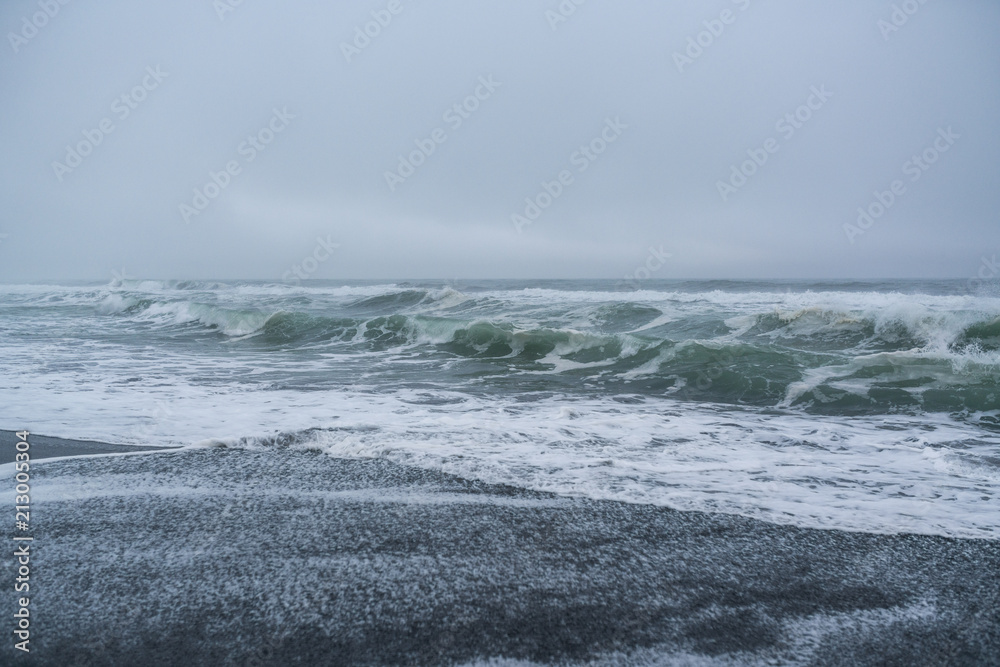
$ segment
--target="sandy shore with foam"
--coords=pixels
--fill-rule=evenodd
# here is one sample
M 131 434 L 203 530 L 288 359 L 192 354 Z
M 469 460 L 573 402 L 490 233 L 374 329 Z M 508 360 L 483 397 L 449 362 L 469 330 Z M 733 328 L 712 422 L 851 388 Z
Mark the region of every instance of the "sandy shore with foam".
M 401 664 L 733 664 L 995 664 L 1000 661 L 1000 552 L 995 541 L 800 529 L 738 517 L 564 497 L 475 482 L 375 459 L 348 460 L 276 447 L 265 450 L 187 449 L 144 454 L 41 461 L 32 467 L 32 660 L 38 664 Z M 98 444 L 32 437 L 32 448 L 93 453 Z M 11 618 L 15 594 L 0 595 L 0 616 Z M 0 646 L 0 662 L 14 659 L 10 641 Z M 14 565 L 8 556 L 0 564 L 4 577 L 11 581 Z M 13 534 L 12 510 L 4 518 L 7 535 Z M 0 498 L 13 505 L 12 493 L 0 488 Z

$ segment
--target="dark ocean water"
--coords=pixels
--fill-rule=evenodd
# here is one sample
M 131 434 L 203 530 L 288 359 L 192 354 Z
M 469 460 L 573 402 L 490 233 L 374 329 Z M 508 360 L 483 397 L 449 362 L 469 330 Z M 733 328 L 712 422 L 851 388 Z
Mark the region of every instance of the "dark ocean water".
M 643 281 L 629 286 L 611 281 L 310 282 L 303 284 L 121 280 L 108 284 L 0 286 L 0 367 L 8 387 L 0 427 L 126 443 L 318 449 L 340 457 L 382 458 L 477 479 L 572 495 L 731 513 L 806 526 L 996 538 L 1000 524 L 995 507 L 1000 478 L 1000 299 L 996 292 L 969 292 L 964 281 L 818 282 Z

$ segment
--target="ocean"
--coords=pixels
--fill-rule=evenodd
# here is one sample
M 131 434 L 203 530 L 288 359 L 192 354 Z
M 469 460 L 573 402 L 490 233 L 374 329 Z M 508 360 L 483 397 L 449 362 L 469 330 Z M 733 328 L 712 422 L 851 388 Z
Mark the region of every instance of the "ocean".
M 1 427 L 112 443 L 234 449 L 280 457 L 291 451 L 317 451 L 342 459 L 378 459 L 481 482 L 574 497 L 742 516 L 804 528 L 996 539 L 1000 534 L 1000 294 L 969 290 L 965 281 L 565 281 L 310 281 L 299 285 L 257 281 L 159 281 L 116 278 L 113 282 L 0 286 L 0 372 L 6 385 Z

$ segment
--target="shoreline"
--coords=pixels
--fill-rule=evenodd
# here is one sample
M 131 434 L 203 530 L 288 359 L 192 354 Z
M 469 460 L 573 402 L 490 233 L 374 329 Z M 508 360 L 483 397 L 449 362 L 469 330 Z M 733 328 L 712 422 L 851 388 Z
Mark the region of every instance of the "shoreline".
M 64 664 L 85 656 L 97 664 L 475 664 L 496 659 L 496 664 L 991 664 L 1000 660 L 1000 552 L 993 541 L 914 535 L 887 535 L 789 527 L 742 517 L 568 497 L 473 481 L 377 459 L 342 459 L 275 446 L 263 451 L 214 448 L 166 450 L 143 457 L 67 458 L 33 470 L 32 657 L 39 664 Z M 13 595 L 0 596 L 0 614 L 13 613 Z M 14 565 L 5 557 L 0 568 L 9 577 Z M 10 645 L 0 647 L 0 656 L 13 659 Z

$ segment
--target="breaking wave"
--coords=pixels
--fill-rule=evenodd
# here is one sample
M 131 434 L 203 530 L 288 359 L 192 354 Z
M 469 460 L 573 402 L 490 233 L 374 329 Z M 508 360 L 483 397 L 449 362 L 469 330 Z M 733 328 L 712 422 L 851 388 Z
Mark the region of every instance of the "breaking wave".
M 96 312 L 152 328 L 198 329 L 219 335 L 220 342 L 267 350 L 325 349 L 332 354 L 363 353 L 405 354 L 443 366 L 450 360 L 477 363 L 468 372 L 496 387 L 512 389 L 524 381 L 565 391 L 594 389 L 669 395 L 679 399 L 802 409 L 825 414 L 862 414 L 923 411 L 981 413 L 1000 411 L 1000 302 L 952 296 L 925 298 L 895 294 L 792 295 L 776 306 L 774 294 L 710 292 L 699 296 L 667 291 L 637 299 L 636 293 L 621 294 L 527 289 L 519 292 L 467 294 L 452 288 L 426 289 L 402 285 L 327 291 L 325 301 L 295 292 L 276 294 L 263 289 L 241 293 L 238 305 L 164 297 L 164 291 L 207 290 L 206 285 L 158 285 L 155 294 L 114 289 L 99 302 Z M 830 305 L 794 308 L 802 300 L 826 300 Z M 566 298 L 583 301 L 584 307 L 565 308 Z

